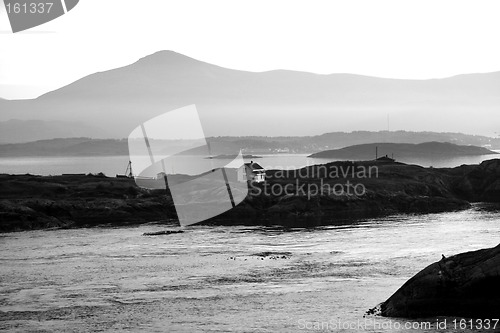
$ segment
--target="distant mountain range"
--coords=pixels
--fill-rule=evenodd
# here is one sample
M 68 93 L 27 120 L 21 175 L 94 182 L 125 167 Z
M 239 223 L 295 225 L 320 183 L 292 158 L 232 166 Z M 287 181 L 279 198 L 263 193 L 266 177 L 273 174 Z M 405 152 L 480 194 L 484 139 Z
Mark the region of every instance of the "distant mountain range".
M 341 149 L 329 150 L 310 155 L 310 157 L 317 158 L 327 158 L 347 160 L 366 160 L 373 159 L 378 152 L 378 157 L 386 156 L 390 158 L 394 157 L 398 159 L 415 158 L 443 158 L 467 156 L 476 156 L 494 154 L 499 154 L 482 147 L 457 145 L 449 143 L 435 142 L 428 142 L 417 144 L 391 143 L 377 143 L 357 145 L 346 147 Z
M 264 153 L 312 153 L 326 150 L 346 147 L 354 145 L 382 142 L 383 143 L 412 143 L 416 144 L 433 141 L 440 142 L 447 142 L 459 145 L 469 145 L 482 147 L 486 147 L 492 149 L 500 149 L 500 138 L 494 138 L 456 133 L 417 132 L 395 131 L 381 131 L 377 132 L 361 131 L 353 132 L 336 132 L 313 136 L 298 137 L 294 136 L 286 137 L 218 137 L 208 138 L 212 142 L 218 142 L 219 144 L 211 146 L 221 149 L 216 153 L 223 154 L 232 154 L 242 148 L 245 152 Z
M 413 144 L 422 144 L 430 140 L 444 142 L 439 144 L 443 151 L 437 150 L 445 157 L 448 153 L 460 155 L 471 155 L 471 150 L 480 154 L 489 152 L 484 146 L 494 149 L 500 149 L 500 139 L 451 133 L 413 132 L 375 132 L 329 133 L 317 136 L 296 137 L 211 137 L 206 139 L 210 144 L 212 155 L 235 155 L 241 150 L 246 154 L 265 154 L 294 153 L 309 154 L 313 153 L 326 154 L 334 152 L 340 156 L 352 156 L 354 147 L 361 147 L 358 153 L 364 159 L 373 157 L 375 151 L 373 147 L 374 143 L 380 147 L 380 155 L 396 153 L 400 156 L 407 150 L 414 156 Z M 81 137 L 79 138 L 62 138 L 14 144 L 0 144 L 0 156 L 4 157 L 11 156 L 108 156 L 129 155 L 127 139 L 94 139 Z M 206 154 L 206 148 L 185 151 L 193 145 L 189 141 L 181 140 L 169 140 L 162 144 L 165 149 L 162 153 L 168 154 L 172 151 L 184 151 L 188 154 Z M 451 147 L 464 147 L 458 150 L 451 149 Z M 332 150 L 332 148 L 344 148 L 339 150 Z
M 91 126 L 81 122 L 59 121 L 25 120 L 7 120 L 9 121 L 0 122 L 0 143 L 17 143 L 33 141 L 56 138 L 69 138 L 87 136 L 95 138 L 107 138 L 106 131 L 96 127 Z
M 60 139 L 41 140 L 33 142 L 12 144 L 6 144 L 0 145 L 0 156 L 5 157 L 30 156 L 113 156 L 128 155 L 128 151 L 127 140 L 107 139 L 73 138 L 62 138 Z
M 300 136 L 339 131 L 397 129 L 416 131 L 455 132 L 492 135 L 499 130 L 500 118 L 500 93 L 500 72 L 462 75 L 444 79 L 424 80 L 408 80 L 386 79 L 347 74 L 322 75 L 282 70 L 255 73 L 228 69 L 202 62 L 171 51 L 162 51 L 146 57 L 128 66 L 90 75 L 71 84 L 31 100 L 0 100 L 0 122 L 12 119 L 75 122 L 80 122 L 89 126 L 87 136 L 91 136 L 94 128 L 101 128 L 105 137 L 124 138 L 142 122 L 170 110 L 192 104 L 197 106 L 206 136 Z M 21 131 L 17 141 L 29 141 L 30 133 L 23 140 Z

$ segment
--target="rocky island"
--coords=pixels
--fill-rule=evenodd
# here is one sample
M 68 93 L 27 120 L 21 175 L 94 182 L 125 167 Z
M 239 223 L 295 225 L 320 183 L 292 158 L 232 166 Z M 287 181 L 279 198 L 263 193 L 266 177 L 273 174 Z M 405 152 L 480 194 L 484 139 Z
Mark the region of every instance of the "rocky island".
M 330 158 L 354 160 L 363 160 L 373 156 L 377 152 L 379 156 L 395 156 L 399 159 L 406 158 L 446 158 L 470 156 L 491 155 L 498 154 L 497 152 L 481 147 L 469 145 L 458 145 L 447 142 L 425 142 L 420 144 L 404 143 L 375 143 L 354 145 L 339 149 L 328 150 L 312 154 L 308 157 L 317 158 Z
M 287 226 L 311 226 L 334 223 L 338 219 L 360 218 L 402 213 L 422 213 L 448 211 L 468 208 L 471 202 L 487 201 L 500 203 L 500 159 L 486 161 L 478 165 L 465 165 L 454 168 L 426 168 L 394 162 L 369 161 L 365 162 L 339 162 L 310 166 L 297 170 L 268 170 L 265 184 L 253 184 L 246 199 L 234 208 L 203 223 L 264 225 L 275 224 Z M 163 189 L 151 190 L 138 187 L 132 178 L 112 178 L 101 175 L 72 175 L 50 176 L 18 175 L 0 175 L 0 231 L 4 232 L 59 227 L 66 228 L 87 227 L 105 224 L 112 225 L 127 225 L 158 221 L 176 222 L 177 217 L 171 196 Z M 275 192 L 272 188 L 288 188 L 287 192 Z

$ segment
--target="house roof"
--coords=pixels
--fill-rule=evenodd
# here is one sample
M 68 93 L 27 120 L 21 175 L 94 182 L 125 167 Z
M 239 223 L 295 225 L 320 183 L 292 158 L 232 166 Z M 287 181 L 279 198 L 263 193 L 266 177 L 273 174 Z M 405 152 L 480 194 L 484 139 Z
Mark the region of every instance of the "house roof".
M 379 158 L 377 158 L 377 161 L 388 161 L 393 162 L 396 160 L 387 156 L 383 156 Z
M 249 167 L 253 170 L 256 170 L 263 169 L 261 170 L 265 169 L 259 164 L 255 162 L 251 161 L 252 162 L 246 163 L 244 164 Z

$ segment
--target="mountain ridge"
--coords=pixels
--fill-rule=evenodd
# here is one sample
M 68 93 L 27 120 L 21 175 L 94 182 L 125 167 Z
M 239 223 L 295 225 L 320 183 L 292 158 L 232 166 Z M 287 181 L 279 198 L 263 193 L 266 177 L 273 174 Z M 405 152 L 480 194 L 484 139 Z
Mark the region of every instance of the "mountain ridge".
M 73 121 L 79 121 L 105 129 L 114 138 L 125 137 L 142 122 L 174 109 L 193 104 L 197 106 L 206 136 L 292 135 L 300 136 L 337 131 L 367 130 L 374 131 L 387 128 L 387 118 L 390 114 L 390 128 L 417 131 L 493 133 L 497 130 L 494 124 L 500 123 L 500 115 L 497 111 L 500 101 L 497 90 L 500 85 L 500 72 L 461 75 L 449 78 L 426 80 L 405 80 L 364 76 L 353 74 L 319 74 L 281 70 L 258 72 L 239 71 L 210 64 L 170 51 L 162 51 L 142 58 L 130 65 L 89 75 L 66 86 L 30 100 L 0 100 L 0 120 L 14 118 L 27 120 L 31 119 Z
M 55 138 L 67 138 L 83 136 L 87 135 L 96 138 L 104 138 L 108 136 L 104 130 L 95 126 L 91 126 L 81 122 L 61 121 L 27 120 L 10 119 L 6 121 L 0 122 L 0 144 L 9 143 L 20 143 Z
M 390 148 L 398 144 L 401 148 L 405 145 L 411 147 L 413 142 L 426 143 L 425 138 L 435 139 L 439 138 L 446 139 L 447 135 L 440 133 L 424 133 L 420 136 L 410 133 L 406 135 L 407 142 L 389 143 L 348 144 L 371 138 L 379 138 L 386 133 L 351 133 L 355 136 L 344 135 L 347 133 L 328 133 L 323 135 L 311 137 L 210 137 L 206 140 L 211 143 L 212 155 L 225 154 L 235 154 L 241 150 L 247 154 L 268 154 L 291 153 L 300 154 L 305 153 L 309 154 L 317 152 L 316 157 L 329 152 L 332 145 L 343 145 L 343 148 L 337 150 L 351 150 L 355 147 L 369 146 L 358 156 L 351 155 L 339 156 L 361 159 L 372 159 L 375 155 L 375 146 L 379 146 L 379 156 L 396 153 L 398 158 L 405 156 Z M 6 157 L 21 156 L 117 156 L 128 155 L 128 139 L 94 139 L 86 137 L 75 137 L 73 138 L 61 138 L 40 140 L 26 143 L 0 144 L 0 156 Z M 483 148 L 475 145 L 487 142 L 496 144 L 495 148 L 500 148 L 500 139 L 496 141 L 483 141 L 488 138 L 470 136 L 458 137 L 452 142 L 439 143 L 453 145 L 445 149 L 442 155 L 446 156 L 447 150 L 451 151 L 450 147 L 474 147 L 482 150 L 485 155 L 491 153 Z M 172 149 L 178 152 L 193 146 L 179 140 L 171 140 L 162 144 L 167 149 Z M 403 139 L 406 133 L 393 133 L 392 139 Z M 194 150 L 184 154 L 206 154 L 205 150 L 198 152 Z M 456 155 L 467 155 L 460 152 Z M 338 138 L 339 142 L 335 142 L 334 138 Z

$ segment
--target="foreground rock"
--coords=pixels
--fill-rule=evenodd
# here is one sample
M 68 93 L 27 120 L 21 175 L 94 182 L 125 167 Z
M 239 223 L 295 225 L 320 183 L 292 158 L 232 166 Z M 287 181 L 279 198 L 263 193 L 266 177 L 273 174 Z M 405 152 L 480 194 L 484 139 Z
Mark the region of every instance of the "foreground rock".
M 500 314 L 500 245 L 494 248 L 459 254 L 439 261 L 427 267 L 412 278 L 385 302 L 381 306 L 381 315 L 388 317 L 418 318 L 440 316 L 451 316 L 473 318 L 486 318 L 490 319 L 499 318 Z

